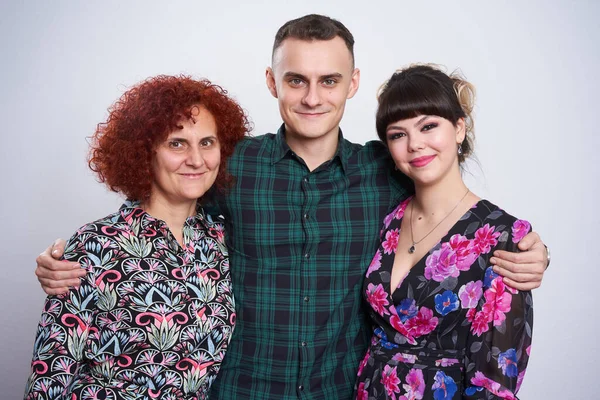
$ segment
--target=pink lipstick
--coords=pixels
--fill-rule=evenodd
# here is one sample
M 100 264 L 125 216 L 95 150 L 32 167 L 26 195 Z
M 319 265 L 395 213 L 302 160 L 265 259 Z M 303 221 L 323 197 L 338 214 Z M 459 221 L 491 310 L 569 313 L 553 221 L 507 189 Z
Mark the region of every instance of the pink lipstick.
M 434 155 L 430 156 L 426 156 L 420 157 L 414 159 L 409 162 L 412 166 L 420 168 L 425 166 L 431 162 L 435 157 Z

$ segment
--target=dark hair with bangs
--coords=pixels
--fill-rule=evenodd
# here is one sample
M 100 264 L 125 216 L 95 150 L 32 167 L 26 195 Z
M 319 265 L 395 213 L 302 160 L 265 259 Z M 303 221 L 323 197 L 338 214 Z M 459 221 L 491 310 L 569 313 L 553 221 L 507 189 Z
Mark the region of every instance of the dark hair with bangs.
M 431 65 L 414 65 L 404 69 L 396 71 L 388 81 L 381 87 L 378 97 L 379 106 L 376 115 L 376 127 L 379 138 L 387 144 L 386 132 L 388 125 L 397 121 L 416 117 L 422 115 L 434 115 L 447 119 L 455 126 L 460 118 L 464 118 L 466 131 L 465 139 L 461 145 L 462 152 L 459 156 L 459 163 L 472 153 L 473 145 L 473 124 L 471 116 L 474 98 L 474 87 L 457 73 L 448 75 L 441 70 Z

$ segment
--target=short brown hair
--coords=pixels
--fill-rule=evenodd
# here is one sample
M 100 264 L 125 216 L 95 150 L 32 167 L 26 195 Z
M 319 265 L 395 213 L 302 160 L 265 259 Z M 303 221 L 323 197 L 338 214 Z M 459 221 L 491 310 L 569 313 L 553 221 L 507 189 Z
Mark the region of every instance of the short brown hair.
M 128 199 L 144 201 L 149 197 L 154 176 L 152 167 L 156 146 L 167 138 L 172 131 L 183 128 L 180 123 L 182 118 L 191 118 L 193 107 L 200 105 L 207 109 L 215 119 L 221 154 L 220 168 L 214 185 L 217 190 L 223 190 L 232 179 L 226 169 L 228 157 L 232 155 L 235 145 L 250 131 L 250 124 L 244 111 L 237 102 L 230 98 L 225 90 L 205 79 L 197 80 L 185 75 L 175 76 L 160 75 L 148 79 L 136 85 L 124 93 L 118 101 L 110 107 L 107 121 L 99 124 L 92 138 L 88 162 L 91 169 L 97 173 L 99 181 L 106 184 L 111 190 L 125 195 Z
M 276 34 L 272 52 L 273 55 L 278 47 L 279 48 L 284 40 L 288 38 L 292 38 L 305 41 L 322 40 L 331 40 L 338 36 L 343 39 L 351 55 L 353 66 L 354 64 L 354 39 L 352 33 L 339 21 L 326 16 L 315 14 L 310 14 L 287 22 L 281 26 Z

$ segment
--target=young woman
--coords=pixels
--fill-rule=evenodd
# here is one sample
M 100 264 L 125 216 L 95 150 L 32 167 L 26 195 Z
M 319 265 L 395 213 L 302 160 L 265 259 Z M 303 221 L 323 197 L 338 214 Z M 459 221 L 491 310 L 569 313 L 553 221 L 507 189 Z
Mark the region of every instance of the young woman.
M 229 178 L 225 165 L 235 146 L 250 130 L 245 113 L 221 88 L 206 80 L 196 80 L 183 76 L 158 76 L 145 81 L 126 92 L 112 108 L 106 123 L 98 125 L 90 155 L 90 167 L 108 187 L 130 199 L 117 212 L 83 226 L 70 238 L 63 259 L 80 263 L 86 272 L 79 286 L 62 295 L 47 297 L 35 340 L 32 367 L 25 394 L 26 399 L 205 399 L 219 370 L 236 322 L 228 258 L 222 223 L 204 212 L 198 199 L 203 200 L 209 188 L 225 189 Z
M 467 188 L 461 176 L 461 165 L 473 150 L 473 124 L 471 116 L 474 93 L 473 86 L 456 74 L 448 75 L 432 65 L 416 65 L 394 73 L 380 90 L 376 124 L 379 137 L 388 147 L 397 167 L 414 181 L 415 195 L 402 202 L 384 221 L 380 245 L 367 271 L 363 291 L 374 325 L 371 345 L 359 367 L 356 395 L 358 399 L 464 399 L 515 398 L 525 372 L 531 340 L 533 314 L 531 293 L 512 290 L 493 272 L 488 260 L 496 249 L 518 251 L 516 243 L 531 229 L 529 222 L 515 218 L 487 200 L 481 199 Z

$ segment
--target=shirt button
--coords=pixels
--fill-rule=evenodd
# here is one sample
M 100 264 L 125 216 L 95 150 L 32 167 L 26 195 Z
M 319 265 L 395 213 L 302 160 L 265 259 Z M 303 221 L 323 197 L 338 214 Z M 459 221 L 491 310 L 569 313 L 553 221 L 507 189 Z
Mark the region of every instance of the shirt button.
M 307 253 L 303 256 L 307 259 L 311 258 L 310 257 L 310 254 L 308 253 Z
M 308 303 L 309 302 L 309 298 L 310 297 L 306 296 L 303 298 L 304 302 Z
M 306 347 L 307 346 L 307 342 L 303 341 L 302 340 L 301 345 L 302 347 Z
M 304 177 L 306 178 L 303 178 L 303 182 L 306 183 L 308 183 L 308 178 Z
M 309 219 L 309 214 L 305 213 L 307 214 L 304 214 L 304 218 L 307 219 Z
M 299 385 L 298 388 L 299 391 L 303 391 L 304 388 L 303 385 Z

